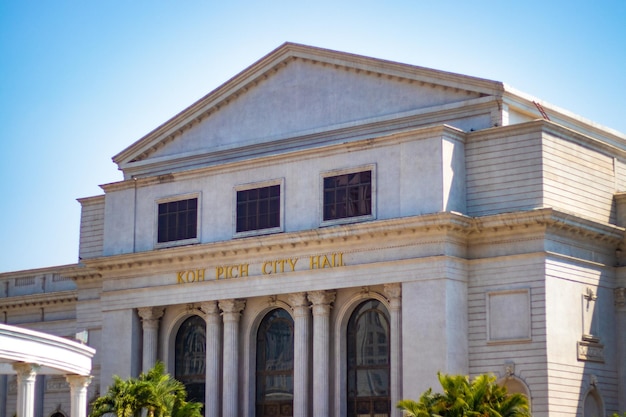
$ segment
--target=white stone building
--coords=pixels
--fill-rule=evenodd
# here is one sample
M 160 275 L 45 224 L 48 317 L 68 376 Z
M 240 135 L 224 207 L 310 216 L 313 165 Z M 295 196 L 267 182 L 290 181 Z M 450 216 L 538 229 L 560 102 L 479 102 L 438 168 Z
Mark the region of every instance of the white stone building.
M 623 247 L 626 213 L 626 136 L 493 81 L 289 43 L 282 45 L 112 158 L 124 175 L 123 181 L 101 186 L 104 194 L 81 199 L 80 259 L 77 265 L 0 274 L 0 321 L 63 336 L 86 332 L 89 345 L 96 349 L 89 399 L 105 391 L 113 375 L 134 376 L 161 360 L 195 398 L 205 402 L 205 416 L 400 416 L 394 405 L 401 398 L 416 398 L 429 387 L 438 388 L 437 373 L 496 374 L 503 385 L 529 396 L 534 416 L 596 416 L 626 410 L 626 273 Z M 40 379 L 36 412 L 45 417 L 68 409 L 69 396 L 59 397 L 47 378 Z M 13 376 L 0 377 L 0 415 L 13 415 L 15 398 Z

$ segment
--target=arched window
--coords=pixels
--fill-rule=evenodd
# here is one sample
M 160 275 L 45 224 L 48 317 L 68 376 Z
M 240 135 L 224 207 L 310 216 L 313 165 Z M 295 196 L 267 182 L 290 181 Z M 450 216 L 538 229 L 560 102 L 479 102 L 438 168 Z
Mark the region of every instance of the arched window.
M 369 300 L 360 304 L 353 313 L 350 318 L 347 331 L 347 393 L 348 403 L 347 408 L 349 417 L 357 416 L 361 417 L 368 416 L 375 417 L 389 416 L 391 411 L 390 396 L 390 339 L 389 314 L 385 306 L 377 300 Z
M 175 352 L 175 378 L 184 384 L 186 388 L 189 401 L 194 401 L 204 403 L 205 399 L 205 373 L 206 351 L 206 327 L 205 320 L 198 316 L 192 316 L 184 321 L 179 329 L 176 337 Z
M 294 348 L 293 333 L 294 323 L 288 312 L 283 309 L 275 309 L 267 314 L 261 322 L 257 335 L 256 374 L 256 416 L 261 417 L 265 416 L 284 417 L 293 415 L 293 366 Z

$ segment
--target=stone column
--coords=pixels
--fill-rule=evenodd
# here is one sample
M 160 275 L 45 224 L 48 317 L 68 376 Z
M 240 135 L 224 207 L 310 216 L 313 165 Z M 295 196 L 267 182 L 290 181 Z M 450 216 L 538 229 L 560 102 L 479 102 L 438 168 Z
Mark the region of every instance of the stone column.
M 17 374 L 17 392 L 16 415 L 20 417 L 34 417 L 35 388 L 35 384 L 38 366 L 30 363 L 14 363 L 13 368 Z
M 221 379 L 220 374 L 221 345 L 220 318 L 219 310 L 216 301 L 209 301 L 201 303 L 200 308 L 204 314 L 206 323 L 206 362 L 205 367 L 206 371 L 205 376 L 205 417 L 220 417 L 220 400 L 221 396 L 220 383 Z
M 314 291 L 308 293 L 308 299 L 312 303 L 313 319 L 313 398 L 315 399 L 313 403 L 313 417 L 329 417 L 329 398 L 330 382 L 329 377 L 330 355 L 330 345 L 329 328 L 331 304 L 335 301 L 336 291 Z
M 87 417 L 87 390 L 92 378 L 91 376 L 71 375 L 67 375 L 66 379 L 70 386 L 71 400 L 71 404 L 70 413 L 71 417 Z
M 147 372 L 156 364 L 158 347 L 158 339 L 159 321 L 164 313 L 164 308 L 160 307 L 144 307 L 137 309 L 139 315 L 142 320 L 143 336 L 143 347 L 142 370 L 143 372 Z
M 293 417 L 308 417 L 310 408 L 309 397 L 309 334 L 310 318 L 309 303 L 305 292 L 300 293 L 294 293 L 289 295 L 289 301 L 293 309 L 294 317 L 294 384 Z
M 239 356 L 238 352 L 239 338 L 239 322 L 241 313 L 245 307 L 245 300 L 228 299 L 219 301 L 219 306 L 223 313 L 223 379 L 222 388 L 223 398 L 222 404 L 223 410 L 222 415 L 235 417 L 239 415 L 238 398 L 239 377 L 238 360 Z
M 626 410 L 626 288 L 618 288 L 614 290 L 614 294 L 616 313 L 616 338 L 618 353 L 617 363 L 618 377 L 618 410 Z
M 402 417 L 402 411 L 397 409 L 396 405 L 402 398 L 402 361 L 401 338 L 401 284 L 397 283 L 384 285 L 384 292 L 388 299 L 390 307 L 390 386 L 391 416 Z

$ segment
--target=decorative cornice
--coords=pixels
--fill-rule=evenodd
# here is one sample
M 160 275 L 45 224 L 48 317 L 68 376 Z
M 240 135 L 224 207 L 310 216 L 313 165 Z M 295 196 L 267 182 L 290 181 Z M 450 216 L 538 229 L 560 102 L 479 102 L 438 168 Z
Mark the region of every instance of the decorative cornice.
M 72 290 L 68 291 L 62 291 L 47 293 L 33 294 L 29 295 L 0 298 L 0 310 L 6 310 L 31 306 L 45 306 L 59 304 L 76 302 L 78 298 L 76 290 Z
M 625 228 L 590 221 L 548 208 L 474 218 L 453 212 L 447 212 L 343 225 L 296 232 L 283 233 L 193 245 L 168 248 L 150 251 L 88 259 L 83 260 L 82 276 L 99 276 L 110 272 L 136 270 L 143 268 L 160 267 L 174 268 L 178 264 L 188 265 L 196 261 L 242 255 L 259 254 L 264 255 L 287 251 L 310 250 L 325 245 L 351 245 L 364 246 L 373 241 L 378 242 L 378 248 L 404 246 L 403 241 L 414 241 L 418 237 L 421 243 L 427 235 L 438 241 L 470 242 L 474 239 L 491 238 L 502 234 L 525 233 L 531 228 L 538 233 L 550 233 L 569 234 L 573 239 L 599 242 L 608 246 L 616 246 L 623 241 Z

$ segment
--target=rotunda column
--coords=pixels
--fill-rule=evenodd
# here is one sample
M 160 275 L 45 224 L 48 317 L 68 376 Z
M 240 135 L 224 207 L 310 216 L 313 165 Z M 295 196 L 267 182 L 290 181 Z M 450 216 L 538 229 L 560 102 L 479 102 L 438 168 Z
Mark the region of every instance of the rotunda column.
M 67 375 L 66 380 L 70 386 L 71 402 L 70 413 L 71 417 L 87 417 L 87 388 L 92 380 L 92 376 L 71 375 Z
M 330 347 L 329 328 L 331 304 L 335 301 L 336 291 L 314 291 L 308 293 L 308 299 L 312 303 L 313 321 L 313 397 L 315 400 L 313 403 L 313 417 L 329 417 L 329 394 L 330 386 L 329 373 L 330 357 L 329 359 Z
M 616 313 L 616 338 L 618 353 L 617 370 L 618 368 L 618 410 L 626 410 L 626 288 L 618 288 L 614 290 L 614 294 Z
M 206 324 L 206 343 L 205 386 L 205 417 L 220 417 L 220 392 L 221 394 L 220 385 L 221 381 L 220 374 L 221 344 L 220 321 L 220 316 L 218 306 L 216 301 L 201 302 L 200 309 L 204 313 Z
M 26 363 L 14 363 L 13 368 L 17 374 L 17 392 L 16 415 L 20 417 L 34 417 L 35 388 L 35 384 L 37 373 L 39 366 L 34 364 Z
M 160 307 L 145 307 L 136 309 L 142 321 L 143 337 L 143 349 L 142 368 L 143 372 L 147 372 L 156 364 L 158 347 L 158 339 L 159 321 L 164 313 L 164 308 Z
M 310 318 L 309 303 L 305 292 L 289 294 L 289 301 L 293 309 L 294 317 L 294 388 L 293 411 L 294 417 L 308 417 L 310 408 L 308 395 L 309 391 L 309 328 Z
M 223 381 L 222 386 L 223 400 L 222 404 L 223 410 L 222 416 L 238 416 L 238 392 L 239 382 L 238 378 L 239 374 L 238 363 L 239 356 L 238 352 L 239 340 L 239 322 L 241 313 L 245 307 L 245 300 L 228 299 L 219 301 L 219 306 L 222 311 L 224 331 L 223 340 Z
M 402 417 L 402 411 L 397 409 L 396 405 L 402 398 L 402 377 L 401 332 L 401 284 L 397 283 L 384 285 L 384 292 L 388 299 L 390 307 L 390 387 L 391 415 Z

